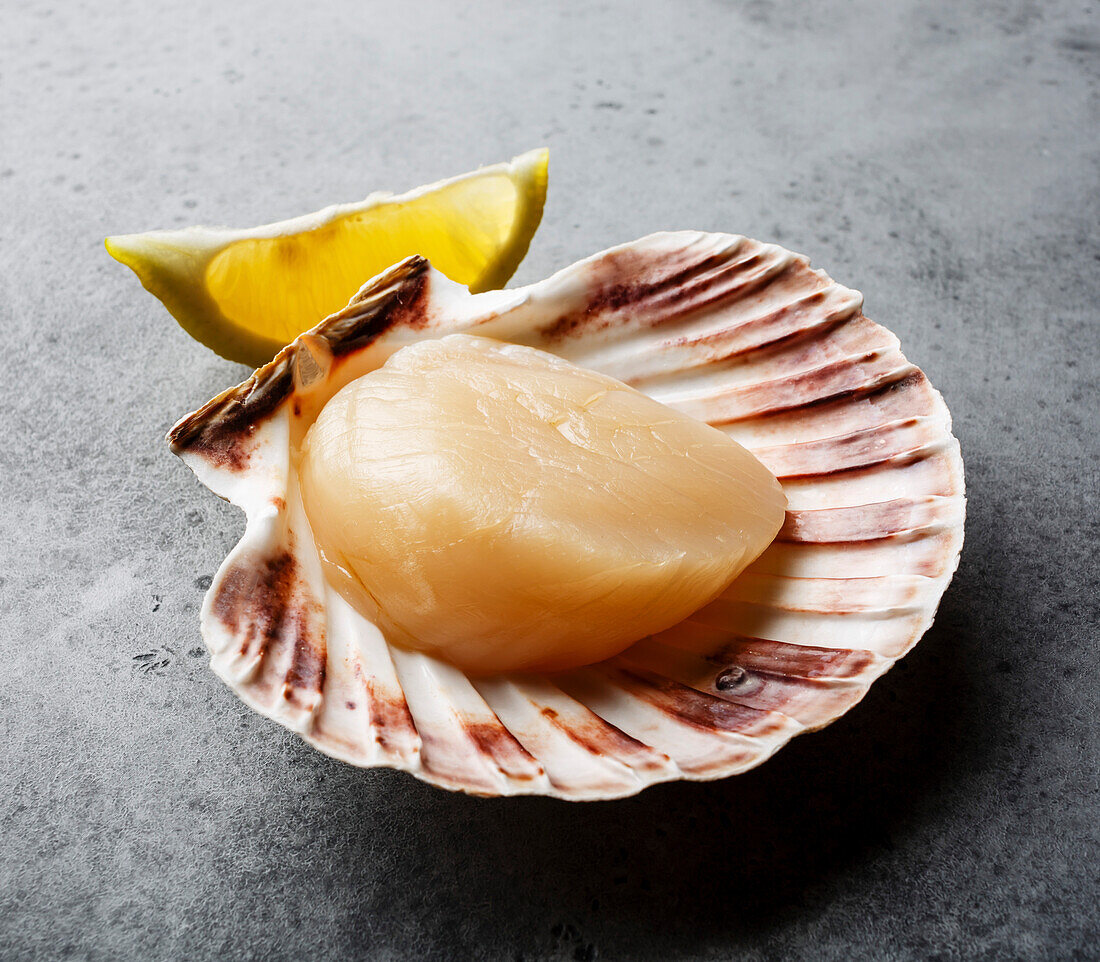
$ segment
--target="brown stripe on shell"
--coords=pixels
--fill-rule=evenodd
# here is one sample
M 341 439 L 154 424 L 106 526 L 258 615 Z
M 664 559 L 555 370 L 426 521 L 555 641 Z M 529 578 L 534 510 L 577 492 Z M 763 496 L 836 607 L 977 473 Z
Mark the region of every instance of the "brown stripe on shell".
M 631 359 L 632 372 L 624 377 L 628 382 L 667 403 L 684 403 L 712 397 L 716 391 L 741 392 L 762 384 L 774 384 L 810 371 L 818 371 L 830 363 L 840 363 L 875 351 L 884 352 L 898 349 L 896 337 L 858 312 L 846 312 L 838 321 L 826 322 L 823 317 L 773 340 L 739 349 L 737 344 L 670 353 L 661 345 L 642 345 L 648 357 L 639 365 Z M 734 321 L 725 330 L 739 330 L 742 326 Z M 743 305 L 729 305 L 731 312 L 745 309 Z M 676 365 L 661 362 L 668 354 Z M 633 373 L 635 366 L 641 373 Z
M 668 757 L 661 752 L 634 738 L 600 717 L 578 701 L 575 710 L 565 719 L 556 709 L 546 706 L 540 708 L 541 715 L 579 746 L 596 757 L 609 757 L 637 771 L 654 771 L 664 769 L 668 763 Z
M 240 471 L 247 465 L 256 425 L 281 405 L 293 392 L 295 362 L 301 346 L 293 342 L 280 351 L 272 361 L 257 370 L 244 382 L 224 392 L 181 420 L 169 431 L 166 440 L 176 454 L 191 452 L 200 455 L 214 465 Z M 423 257 L 413 256 L 392 267 L 367 283 L 344 309 L 324 320 L 309 332 L 310 337 L 324 341 L 332 355 L 338 356 L 364 348 L 394 326 L 421 327 L 427 322 L 426 283 L 429 264 Z
M 491 759 L 506 777 L 519 780 L 531 780 L 545 774 L 542 766 L 519 742 L 512 733 L 498 721 L 492 722 L 471 719 L 462 721 L 467 733 L 480 752 Z
M 421 329 L 428 326 L 433 314 L 427 302 L 427 279 L 430 263 L 417 254 L 394 266 L 376 279 L 365 284 L 344 309 L 329 317 L 310 333 L 323 338 L 334 356 L 339 357 L 367 347 L 388 331 L 399 328 Z
M 290 666 L 286 673 L 286 680 L 283 693 L 284 699 L 303 709 L 310 709 L 316 705 L 318 696 L 323 690 L 327 668 L 327 647 L 322 640 L 318 644 L 317 629 L 324 622 L 317 611 L 311 611 L 308 615 L 300 608 L 294 615 L 291 635 L 294 639 Z
M 500 792 L 495 764 L 490 767 L 486 764 L 486 760 L 473 741 L 463 738 L 460 746 L 454 737 L 441 737 L 426 728 L 421 734 L 420 760 L 423 771 L 433 781 L 444 786 L 457 788 L 478 795 L 496 795 Z
M 763 666 L 747 649 L 743 658 L 734 653 L 735 646 L 726 646 L 705 656 L 686 650 L 668 647 L 650 640 L 637 646 L 619 659 L 629 665 L 673 680 L 703 694 L 764 713 L 775 721 L 775 713 L 794 720 L 800 725 L 816 725 L 833 715 L 842 713 L 859 699 L 878 672 L 867 671 L 863 678 L 858 675 L 809 677 L 785 670 L 785 666 L 772 656 Z M 867 653 L 867 667 L 883 666 L 883 661 Z
M 843 363 L 855 358 L 868 356 L 872 351 L 883 353 L 899 348 L 896 337 L 858 312 L 836 324 L 815 326 L 749 352 L 726 359 L 713 365 L 716 370 L 733 369 L 751 369 L 756 378 L 752 383 L 760 383 L 820 370 L 828 363 Z
M 932 417 L 942 423 L 942 405 L 922 372 L 915 370 L 895 380 L 877 384 L 865 391 L 859 391 L 806 408 L 764 415 L 746 424 L 731 424 L 728 429 L 731 436 L 754 452 L 763 448 L 817 441 L 850 434 L 902 419 Z
M 223 393 L 176 424 L 165 437 L 175 454 L 191 452 L 202 457 L 214 466 L 242 471 L 248 464 L 253 448 L 252 439 L 258 424 L 280 406 L 293 391 L 293 378 L 291 364 L 285 350 L 241 384 Z
M 726 667 L 737 665 L 747 669 L 782 676 L 810 679 L 853 679 L 863 675 L 881 661 L 873 652 L 855 649 L 817 648 L 758 638 L 739 637 L 731 639 L 718 650 L 706 656 L 710 662 Z
M 814 441 L 754 449 L 753 453 L 780 480 L 814 476 L 867 467 L 919 449 L 938 440 L 942 435 L 942 426 L 938 423 L 912 417 L 842 435 Z
M 708 311 L 732 299 L 759 296 L 765 289 L 792 269 L 793 264 L 781 257 L 769 262 L 764 259 L 764 251 L 743 260 L 726 265 L 681 287 L 673 287 L 641 305 L 641 317 L 649 327 L 672 325 L 694 316 Z M 747 277 L 743 276 L 745 270 L 759 268 Z
M 780 249 L 740 238 L 729 249 L 717 253 L 687 250 L 676 253 L 628 250 L 612 251 L 590 266 L 589 293 L 584 308 L 559 317 L 541 328 L 540 335 L 546 342 L 552 343 L 597 331 L 606 332 L 613 329 L 618 337 L 638 328 L 669 324 L 735 297 L 744 297 L 757 292 L 790 266 L 793 257 Z
M 655 673 L 641 669 L 615 668 L 604 664 L 598 669 L 611 681 L 631 694 L 657 708 L 675 720 L 701 730 L 713 730 L 752 736 L 768 736 L 781 729 L 784 723 L 769 712 L 719 698 Z
M 772 357 L 780 357 L 798 343 L 822 338 L 847 321 L 836 317 L 810 319 L 809 323 L 795 323 L 785 307 L 758 318 L 751 318 L 741 323 L 699 337 L 691 346 L 679 350 L 675 345 L 685 337 L 645 348 L 644 357 L 630 359 L 631 373 L 621 379 L 643 392 L 675 391 L 677 382 L 701 377 L 713 378 L 722 372 Z M 761 380 L 770 379 L 766 370 Z
M 374 678 L 366 677 L 357 659 L 353 666 L 353 673 L 360 682 L 368 711 L 370 729 L 373 734 L 373 740 L 388 757 L 403 759 L 411 758 L 420 751 L 421 740 L 406 700 L 401 691 L 393 692 L 380 685 Z
M 671 759 L 681 772 L 696 777 L 709 777 L 715 773 L 741 769 L 761 760 L 767 752 L 767 739 L 755 740 L 751 734 L 698 725 L 705 719 L 687 707 L 684 717 L 678 717 L 674 706 L 653 687 L 631 679 L 614 669 L 614 661 L 588 668 L 571 670 L 554 679 L 557 685 L 571 697 L 608 722 L 638 738 L 643 738 L 664 756 Z M 774 723 L 781 728 L 791 723 L 784 716 L 774 715 Z M 663 765 L 653 770 L 662 774 L 669 769 Z M 631 688 L 645 689 L 641 695 Z
M 898 499 L 853 507 L 806 510 L 788 510 L 778 537 L 780 541 L 803 542 L 849 542 L 881 539 L 906 532 L 956 523 L 962 508 L 954 499 L 940 496 L 922 496 Z
M 790 301 L 764 313 L 750 316 L 726 327 L 697 333 L 686 333 L 666 340 L 659 346 L 663 352 L 675 352 L 674 356 L 691 366 L 746 353 L 777 344 L 792 337 L 833 326 L 850 317 L 858 308 L 858 301 L 851 301 L 852 291 L 830 283 L 815 272 L 807 271 L 806 285 L 811 289 L 805 293 L 795 290 Z M 826 309 L 825 304 L 831 299 L 840 302 Z M 690 348 L 693 356 L 688 355 L 684 348 Z
M 798 483 L 809 483 L 834 479 L 838 476 L 850 476 L 868 472 L 886 466 L 891 469 L 899 469 L 914 465 L 942 453 L 938 441 L 930 441 L 919 447 L 904 447 L 900 453 L 862 459 L 856 454 L 852 459 L 854 463 L 850 464 L 838 463 L 834 468 L 783 475 L 782 481 L 789 484 Z
M 285 550 L 266 558 L 249 558 L 227 569 L 218 579 L 211 602 L 212 613 L 238 642 L 240 656 L 262 656 L 270 645 L 281 637 L 284 622 L 291 613 L 289 601 L 293 598 L 298 580 L 297 563 L 292 553 Z
M 803 303 L 809 298 L 800 300 L 733 326 L 692 338 L 685 336 L 660 346 L 664 356 L 672 355 L 679 343 L 691 347 L 690 355 L 685 351 L 682 357 L 669 358 L 684 361 L 676 368 L 677 372 L 722 362 L 745 362 L 751 355 L 788 347 L 801 339 L 818 336 L 848 321 L 849 309 L 839 308 L 834 312 L 822 315 L 807 309 Z M 666 369 L 672 369 L 672 364 L 665 364 Z M 824 293 L 820 291 L 810 297 Z
M 764 711 L 777 712 L 812 728 L 842 714 L 859 701 L 867 691 L 867 686 L 859 684 L 838 684 L 816 680 L 751 670 L 735 665 L 722 670 L 715 675 L 711 688 L 717 698 L 727 699 L 732 703 Z
M 554 342 L 584 333 L 590 333 L 597 320 L 608 314 L 621 311 L 625 308 L 635 308 L 648 299 L 712 267 L 727 262 L 729 255 L 726 251 L 694 257 L 688 252 L 675 257 L 664 257 L 651 251 L 615 250 L 607 253 L 588 268 L 586 305 L 580 312 L 563 315 L 541 328 L 540 333 L 545 340 Z M 739 250 L 743 244 L 738 243 L 733 250 Z
M 297 563 L 291 551 L 284 549 L 271 556 L 238 561 L 223 572 L 211 588 L 210 613 L 230 635 L 236 648 L 234 660 L 257 665 L 253 670 L 257 689 L 269 705 L 280 692 L 283 700 L 303 711 L 311 712 L 318 704 L 325 680 L 327 657 L 322 610 L 299 573 Z
M 916 370 L 897 350 L 870 351 L 793 375 L 718 392 L 702 397 L 668 401 L 671 406 L 713 424 L 722 424 L 818 404 L 877 388 L 902 378 Z
M 868 650 L 814 647 L 755 637 L 731 634 L 728 628 L 696 623 L 689 619 L 634 646 L 620 657 L 660 673 L 669 674 L 671 665 L 693 663 L 693 675 L 700 679 L 711 678 L 717 671 L 735 666 L 783 676 L 833 680 L 869 680 L 881 673 L 883 662 L 881 657 Z
M 827 330 L 858 314 L 861 298 L 857 293 L 835 284 L 826 274 L 811 269 L 804 258 L 746 241 L 746 247 L 755 247 L 768 256 L 769 269 L 758 277 L 732 285 L 715 273 L 705 279 L 716 288 L 700 309 L 698 304 L 687 319 L 682 313 L 661 316 L 642 325 L 633 316 L 621 319 L 620 333 L 631 332 L 641 325 L 661 329 L 660 338 L 643 337 L 632 357 L 615 361 L 608 373 L 618 373 L 615 365 L 623 365 L 623 379 L 636 386 L 660 384 L 662 380 L 682 378 L 704 367 L 714 367 L 756 351 L 766 352 Z M 737 267 L 749 262 L 745 257 Z
M 957 448 L 942 440 L 912 452 L 890 458 L 872 465 L 812 476 L 785 479 L 783 486 L 788 499 L 789 510 L 817 510 L 825 508 L 851 508 L 876 503 L 883 493 L 892 492 L 899 498 L 907 495 L 952 498 L 963 495 L 962 478 L 954 468 L 957 458 Z

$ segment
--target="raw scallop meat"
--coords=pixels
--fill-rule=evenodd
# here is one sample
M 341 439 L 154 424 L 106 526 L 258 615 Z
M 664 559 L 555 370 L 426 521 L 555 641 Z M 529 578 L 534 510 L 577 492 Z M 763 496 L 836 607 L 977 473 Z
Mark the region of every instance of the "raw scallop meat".
M 590 371 L 538 350 L 463 334 L 406 346 L 378 369 L 351 382 L 328 401 L 306 436 L 300 466 L 303 504 L 332 579 L 393 643 L 437 656 L 469 671 L 554 670 L 602 661 L 649 634 L 671 627 L 716 597 L 772 540 L 783 522 L 785 499 L 777 481 L 752 455 L 722 432 L 651 399 L 606 375 Z

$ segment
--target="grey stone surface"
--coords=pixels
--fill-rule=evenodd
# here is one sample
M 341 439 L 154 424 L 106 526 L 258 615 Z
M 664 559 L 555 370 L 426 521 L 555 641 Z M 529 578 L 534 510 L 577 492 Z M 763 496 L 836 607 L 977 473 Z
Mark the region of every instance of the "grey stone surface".
M 748 2 L 548 3 L 30 2 L 0 4 L 0 318 L 5 338 L 0 461 L 0 959 L 1080 959 L 1099 958 L 1097 446 L 1100 23 L 1095 2 Z M 102 248 L 103 234 L 198 222 L 249 225 L 463 171 L 544 143 L 553 151 L 547 217 L 516 282 L 528 282 L 597 249 L 666 227 L 721 228 L 787 244 L 865 294 L 868 314 L 891 328 L 948 399 L 967 463 L 970 509 L 964 561 L 928 637 L 857 709 L 825 732 L 798 740 L 761 769 L 724 783 L 663 785 L 625 802 L 586 805 L 452 796 L 393 772 L 361 772 L 316 754 L 239 703 L 207 670 L 196 623 L 203 585 L 243 529 L 240 516 L 198 485 L 160 440 L 171 422 L 247 372 L 196 345 Z

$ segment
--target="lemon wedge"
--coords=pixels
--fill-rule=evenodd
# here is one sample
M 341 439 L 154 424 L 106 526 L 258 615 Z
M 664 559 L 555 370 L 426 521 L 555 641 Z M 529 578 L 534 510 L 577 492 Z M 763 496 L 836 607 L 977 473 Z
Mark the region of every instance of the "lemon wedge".
M 378 191 L 359 203 L 332 206 L 304 216 L 246 230 L 201 227 L 113 236 L 104 241 L 110 255 L 133 270 L 145 288 L 159 299 L 187 332 L 225 358 L 259 367 L 283 346 L 345 305 L 365 281 L 406 256 L 421 253 L 439 270 L 475 293 L 503 286 L 516 270 L 541 219 L 547 186 L 548 150 L 538 148 L 501 163 L 396 195 Z

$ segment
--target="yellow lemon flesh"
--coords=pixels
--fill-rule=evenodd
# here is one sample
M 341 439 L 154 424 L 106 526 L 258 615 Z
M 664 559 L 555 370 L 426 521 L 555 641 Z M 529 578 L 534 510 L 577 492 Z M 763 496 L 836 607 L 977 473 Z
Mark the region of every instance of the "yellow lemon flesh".
M 722 432 L 650 399 L 619 381 L 534 349 L 465 334 L 405 346 L 378 369 L 348 384 L 327 403 L 305 437 L 299 465 L 303 504 L 334 583 L 351 587 L 348 595 L 396 645 L 437 655 L 468 671 L 554 670 L 601 661 L 651 633 L 670 627 L 716 597 L 771 542 L 782 524 L 786 501 L 779 484 L 761 463 Z
M 420 253 L 447 276 L 477 292 L 502 287 L 516 270 L 541 219 L 547 186 L 548 151 L 530 151 L 511 160 L 399 195 L 375 193 L 359 203 L 335 206 L 305 216 L 248 230 L 200 227 L 107 237 L 105 244 L 110 254 L 135 272 L 145 288 L 158 297 L 191 335 L 227 358 L 259 367 L 301 333 L 344 306 L 365 281 L 406 256 Z

